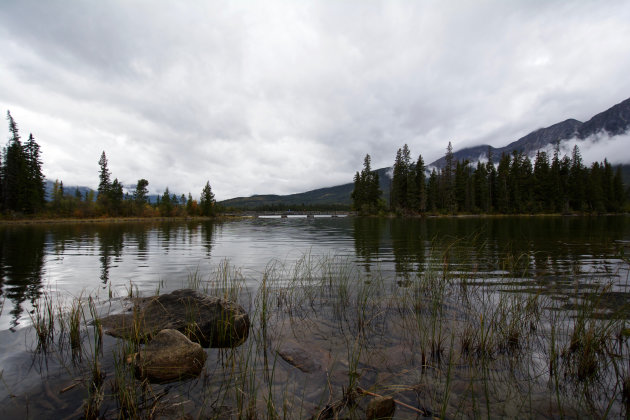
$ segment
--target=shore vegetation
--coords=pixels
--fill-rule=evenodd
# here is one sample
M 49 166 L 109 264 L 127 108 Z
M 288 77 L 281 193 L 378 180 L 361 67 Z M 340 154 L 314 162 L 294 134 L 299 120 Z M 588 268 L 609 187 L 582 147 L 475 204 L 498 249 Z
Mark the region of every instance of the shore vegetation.
M 31 352 L 47 389 L 52 389 L 60 406 L 23 397 L 28 391 L 9 381 L 12 372 L 5 373 L 4 384 L 14 396 L 4 408 L 7 413 L 35 413 L 52 408 L 59 414 L 98 418 L 156 418 L 164 415 L 191 418 L 365 418 L 372 400 L 382 397 L 394 400 L 397 418 L 498 418 L 585 418 L 625 417 L 630 413 L 630 358 L 629 307 L 611 304 L 620 286 L 617 278 L 594 275 L 589 288 L 557 293 L 550 287 L 526 286 L 514 280 L 524 275 L 517 256 L 507 256 L 492 278 L 458 271 L 454 262 L 466 257 L 453 254 L 453 247 L 440 246 L 417 272 L 400 275 L 374 270 L 367 273 L 343 257 L 318 257 L 307 254 L 290 264 L 272 260 L 254 283 L 226 260 L 211 274 L 192 270 L 184 287 L 235 301 L 246 308 L 252 323 L 248 341 L 234 348 L 206 349 L 207 363 L 199 377 L 166 384 L 154 384 L 136 377 L 128 359 L 144 345 L 144 337 L 113 338 L 103 334 L 99 319 L 107 314 L 128 310 L 130 299 L 138 295 L 132 283 L 124 295 L 103 297 L 84 293 L 69 300 L 58 300 L 53 294 L 43 295 L 32 315 L 32 329 L 26 329 Z

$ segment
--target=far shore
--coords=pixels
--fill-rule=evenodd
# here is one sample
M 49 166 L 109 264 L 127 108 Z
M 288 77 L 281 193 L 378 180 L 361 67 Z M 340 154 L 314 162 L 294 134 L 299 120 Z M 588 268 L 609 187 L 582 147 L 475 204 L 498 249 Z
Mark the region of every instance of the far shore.
M 54 224 L 86 224 L 109 223 L 141 223 L 164 222 L 218 221 L 231 220 L 248 219 L 253 216 L 245 214 L 241 215 L 233 213 L 228 214 L 219 214 L 213 217 L 199 216 L 152 217 L 104 217 L 82 218 L 61 217 L 57 218 L 45 217 L 19 218 L 12 219 L 0 218 L 0 226 L 13 225 Z M 602 214 L 582 213 L 570 213 L 566 214 L 558 213 L 539 213 L 533 214 L 529 213 L 517 214 L 419 214 L 397 215 L 394 213 L 389 213 L 382 215 L 358 215 L 352 217 L 383 218 L 477 218 L 531 217 L 566 217 L 613 216 L 626 215 L 629 213 L 625 212 L 623 213 L 606 213 Z
M 219 215 L 214 217 L 198 216 L 154 217 L 106 217 L 84 218 L 27 218 L 5 219 L 0 219 L 0 226 L 5 225 L 18 225 L 41 224 L 63 224 L 84 223 L 88 224 L 93 223 L 140 223 L 163 222 L 215 221 L 230 219 L 238 219 L 238 216 L 229 216 Z

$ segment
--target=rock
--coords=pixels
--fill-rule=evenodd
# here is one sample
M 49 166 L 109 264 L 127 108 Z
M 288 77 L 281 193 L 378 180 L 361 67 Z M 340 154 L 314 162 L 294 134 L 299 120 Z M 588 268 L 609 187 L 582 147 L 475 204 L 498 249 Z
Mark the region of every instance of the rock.
M 393 397 L 388 397 L 380 396 L 372 399 L 368 404 L 366 412 L 366 420 L 381 419 L 390 419 L 393 417 L 395 410 L 395 403 Z
M 171 329 L 166 329 L 161 331 L 142 349 L 134 355 L 133 362 L 138 377 L 154 382 L 162 383 L 198 376 L 204 366 L 207 355 L 200 345 L 191 341 L 179 331 Z
M 330 361 L 331 358 L 329 353 L 321 349 L 314 347 L 307 348 L 307 347 L 293 340 L 286 340 L 281 343 L 277 351 L 278 355 L 287 362 L 293 366 L 306 373 L 323 372 Z
M 164 329 L 174 329 L 184 334 L 193 341 L 204 347 L 234 347 L 243 343 L 248 337 L 250 323 L 248 315 L 240 305 L 226 299 L 206 295 L 191 289 L 181 289 L 171 293 L 152 297 L 134 299 L 134 308 L 133 313 L 112 315 L 99 320 L 105 333 L 116 337 L 131 338 L 139 338 L 145 341 L 150 341 L 155 334 Z

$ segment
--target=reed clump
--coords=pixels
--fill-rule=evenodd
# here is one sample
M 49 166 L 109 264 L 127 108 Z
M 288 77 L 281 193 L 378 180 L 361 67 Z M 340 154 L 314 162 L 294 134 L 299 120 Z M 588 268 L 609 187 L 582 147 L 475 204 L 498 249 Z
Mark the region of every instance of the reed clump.
M 529 256 L 505 256 L 497 261 L 493 276 L 457 268 L 463 264 L 475 265 L 474 255 L 460 254 L 447 244 L 435 244 L 414 272 L 397 273 L 371 268 L 369 273 L 346 257 L 304 255 L 293 262 L 271 261 L 262 272 L 248 276 L 225 260 L 218 264 L 215 271 L 204 277 L 197 269 L 189 274 L 187 286 L 207 293 L 237 301 L 248 311 L 252 323 L 249 338 L 236 348 L 208 349 L 205 368 L 199 378 L 169 385 L 153 384 L 138 378 L 128 360 L 147 340 L 137 327 L 131 337 L 123 339 L 104 338 L 98 319 L 105 304 L 92 295 L 82 295 L 62 307 L 45 296 L 32 315 L 38 353 L 71 351 L 74 360 L 66 369 L 81 377 L 84 391 L 83 417 L 97 418 L 106 412 L 121 418 L 154 418 L 157 414 L 212 418 L 365 418 L 368 402 L 374 395 L 392 397 L 397 402 L 396 418 L 437 417 L 591 417 L 626 416 L 630 407 L 630 353 L 624 307 L 611 308 L 605 297 L 620 287 L 619 277 L 606 281 L 595 275 L 587 288 L 561 293 L 544 285 L 533 288 L 535 274 L 529 273 Z M 195 308 L 190 307 L 190 335 L 195 335 Z M 137 296 L 138 290 L 130 283 L 127 294 Z M 55 332 L 66 339 L 54 341 Z M 471 248 L 487 246 L 476 242 Z

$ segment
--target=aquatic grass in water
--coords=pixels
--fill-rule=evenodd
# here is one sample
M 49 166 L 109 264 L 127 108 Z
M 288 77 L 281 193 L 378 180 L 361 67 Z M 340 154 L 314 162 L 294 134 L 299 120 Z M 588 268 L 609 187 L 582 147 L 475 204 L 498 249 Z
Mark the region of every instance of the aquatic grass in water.
M 151 384 L 137 378 L 128 360 L 148 339 L 139 334 L 140 328 L 128 340 L 103 337 L 98 315 L 112 303 L 99 302 L 85 293 L 63 306 L 45 294 L 32 315 L 38 353 L 55 354 L 63 365 L 63 353 L 69 351 L 75 361 L 64 365 L 68 383 L 78 377 L 83 391 L 82 415 L 86 418 L 102 417 L 151 418 L 158 414 L 216 418 L 323 418 L 327 416 L 363 418 L 371 394 L 393 396 L 399 403 L 396 418 L 415 418 L 419 414 L 441 417 L 596 417 L 628 415 L 630 387 L 627 308 L 621 306 L 614 311 L 605 299 L 612 287 L 598 276 L 587 290 L 580 288 L 562 298 L 533 288 L 525 292 L 521 283 L 512 279 L 527 277 L 527 256 L 505 257 L 500 282 L 457 269 L 468 257 L 456 254 L 456 247 L 435 246 L 416 273 L 401 280 L 374 270 L 367 275 L 348 258 L 304 256 L 294 263 L 270 262 L 257 280 L 257 288 L 248 289 L 242 272 L 224 259 L 208 277 L 197 269 L 189 274 L 187 285 L 209 294 L 238 301 L 248 310 L 252 324 L 249 339 L 238 348 L 208 349 L 205 370 L 199 378 L 168 385 Z M 130 283 L 126 295 L 137 296 L 137 288 Z M 188 308 L 193 320 L 194 308 Z

